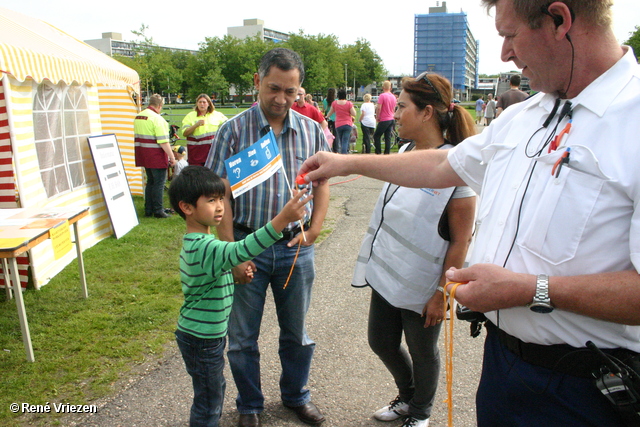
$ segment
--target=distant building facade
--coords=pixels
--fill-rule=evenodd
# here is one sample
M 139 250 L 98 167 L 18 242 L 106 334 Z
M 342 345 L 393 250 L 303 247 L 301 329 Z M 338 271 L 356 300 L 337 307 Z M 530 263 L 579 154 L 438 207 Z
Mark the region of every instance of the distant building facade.
M 470 100 L 470 90 L 478 86 L 479 50 L 479 41 L 475 39 L 469 27 L 466 13 L 448 13 L 445 0 L 441 6 L 429 8 L 429 14 L 415 15 L 414 38 L 414 76 L 426 71 L 436 72 L 449 79 L 452 83 L 454 91 L 454 97 L 464 101 Z
M 263 20 L 257 19 L 245 19 L 243 22 L 243 26 L 229 27 L 227 29 L 227 35 L 240 39 L 255 37 L 257 35 L 264 40 L 277 43 L 287 41 L 289 38 L 289 34 L 287 33 L 265 28 Z
M 121 33 L 113 32 L 104 32 L 101 39 L 84 40 L 85 43 L 93 47 L 110 56 L 119 55 L 132 58 L 141 51 L 140 50 L 144 45 L 134 42 L 128 41 L 124 41 Z M 168 50 L 173 52 L 180 51 L 188 52 L 193 54 L 198 52 L 197 50 L 193 50 L 160 46 L 157 46 L 163 49 Z

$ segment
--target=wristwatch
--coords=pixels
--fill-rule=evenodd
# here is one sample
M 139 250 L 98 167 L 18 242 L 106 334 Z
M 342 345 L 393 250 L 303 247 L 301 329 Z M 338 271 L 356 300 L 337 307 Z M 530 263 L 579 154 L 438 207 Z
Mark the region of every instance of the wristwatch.
M 540 274 L 537 276 L 536 287 L 536 291 L 532 302 L 528 306 L 533 312 L 540 313 L 548 313 L 553 312 L 554 308 L 551 304 L 549 293 L 549 276 L 545 274 Z

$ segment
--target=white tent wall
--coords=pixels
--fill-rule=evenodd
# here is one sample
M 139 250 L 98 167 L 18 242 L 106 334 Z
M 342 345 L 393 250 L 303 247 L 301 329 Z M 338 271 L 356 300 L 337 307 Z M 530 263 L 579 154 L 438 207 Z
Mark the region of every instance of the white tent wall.
M 45 207 L 90 206 L 89 215 L 78 224 L 83 248 L 88 248 L 112 234 L 109 218 L 88 148 L 83 152 L 87 183 L 79 188 L 48 198 L 44 188 L 36 151 L 33 118 L 33 110 L 34 98 L 38 85 L 31 79 L 19 82 L 5 75 L 4 84 L 11 127 L 10 131 L 14 156 L 14 169 L 18 191 L 18 199 L 21 207 Z M 70 251 L 58 261 L 54 258 L 51 242 L 47 241 L 32 249 L 31 254 L 32 280 L 36 290 L 44 285 L 75 258 L 75 251 Z M 86 87 L 88 100 L 91 134 L 98 135 L 103 134 L 100 119 L 99 100 L 96 88 Z M 27 272 L 21 270 L 21 281 L 26 282 Z
M 98 85 L 98 91 L 99 95 L 101 119 L 103 134 L 116 134 L 125 171 L 129 184 L 132 195 L 143 196 L 143 182 L 142 167 L 135 167 L 134 138 L 133 121 L 139 110 L 131 90 L 120 88 L 109 87 Z
M 89 206 L 89 215 L 78 223 L 83 249 L 90 247 L 113 233 L 86 138 L 93 135 L 115 134 L 118 140 L 125 169 L 133 194 L 142 194 L 142 170 L 134 165 L 133 121 L 138 110 L 133 93 L 140 95 L 139 76 L 135 71 L 45 22 L 0 7 L 0 208 L 30 207 L 49 208 Z M 41 287 L 76 257 L 74 249 L 58 261 L 54 259 L 50 242 L 45 242 L 30 251 L 31 277 L 36 288 Z M 19 259 L 21 282 L 27 283 L 29 262 Z

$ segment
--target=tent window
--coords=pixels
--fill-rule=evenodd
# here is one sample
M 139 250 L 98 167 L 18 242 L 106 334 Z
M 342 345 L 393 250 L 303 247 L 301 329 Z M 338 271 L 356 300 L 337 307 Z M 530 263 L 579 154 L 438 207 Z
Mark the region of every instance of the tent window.
M 76 85 L 68 86 L 64 83 L 54 86 L 48 83 L 43 83 L 38 86 L 33 108 L 34 128 L 36 149 L 43 185 L 48 197 L 52 197 L 58 194 L 75 189 L 86 184 L 85 163 L 90 157 L 85 139 L 90 133 L 89 111 L 85 88 Z

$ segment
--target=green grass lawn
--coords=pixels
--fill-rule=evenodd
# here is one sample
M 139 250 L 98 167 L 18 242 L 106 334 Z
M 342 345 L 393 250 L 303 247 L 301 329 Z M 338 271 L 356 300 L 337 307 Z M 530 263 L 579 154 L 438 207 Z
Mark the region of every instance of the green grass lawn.
M 161 355 L 167 342 L 171 341 L 182 297 L 177 267 L 184 222 L 177 214 L 168 219 L 145 218 L 142 198 L 134 197 L 140 224 L 120 239 L 109 238 L 83 252 L 89 293 L 89 299 L 82 298 L 76 260 L 68 266 L 39 291 L 29 290 L 23 292 L 35 356 L 35 363 L 27 363 L 14 300 L 3 298 L 0 304 L 3 315 L 0 319 L 0 390 L 0 425 L 51 425 L 56 423 L 56 414 L 44 414 L 35 420 L 31 417 L 18 417 L 10 412 L 9 405 L 13 402 L 35 404 L 56 403 L 85 404 L 113 392 L 116 382 L 125 377 L 137 365 Z

